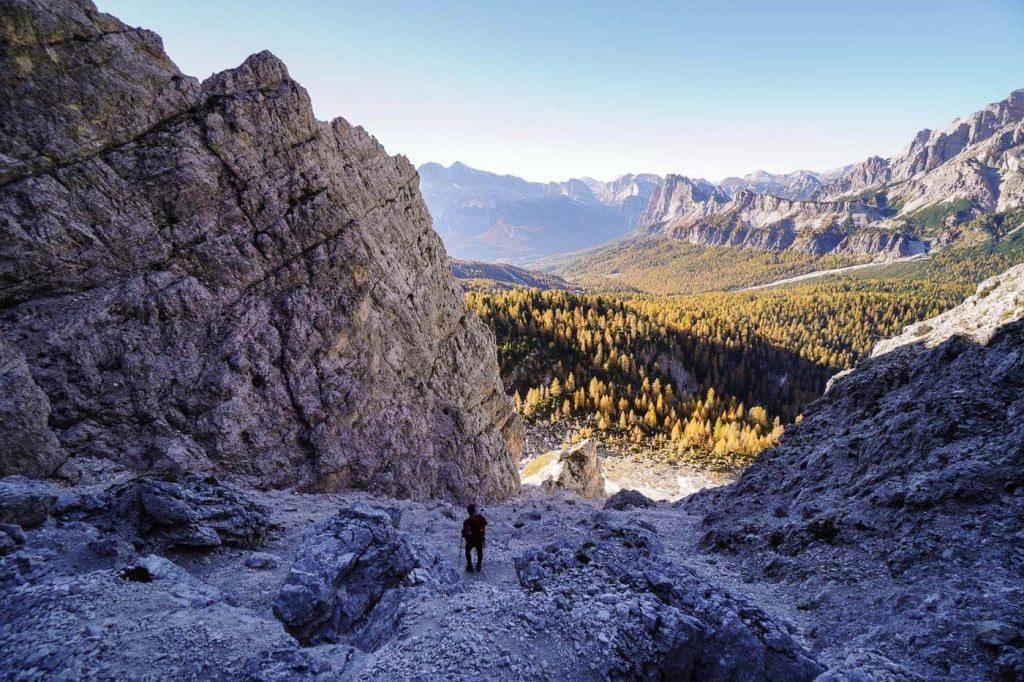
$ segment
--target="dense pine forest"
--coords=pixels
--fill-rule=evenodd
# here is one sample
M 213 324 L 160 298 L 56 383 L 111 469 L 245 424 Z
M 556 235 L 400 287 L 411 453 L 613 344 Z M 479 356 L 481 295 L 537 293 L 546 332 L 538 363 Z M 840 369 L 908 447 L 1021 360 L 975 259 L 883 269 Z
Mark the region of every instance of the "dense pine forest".
M 593 433 L 620 449 L 644 449 L 723 471 L 745 466 L 757 452 L 776 441 L 785 425 L 797 419 L 804 406 L 822 393 L 829 378 L 868 355 L 877 340 L 897 333 L 906 325 L 952 307 L 973 291 L 974 283 L 1024 259 L 1024 243 L 1020 239 L 1006 243 L 994 242 L 934 255 L 930 260 L 876 269 L 872 275 L 832 277 L 764 290 L 669 296 L 617 292 L 589 293 L 531 289 L 467 293 L 467 303 L 496 333 L 502 376 L 521 413 L 531 422 L 568 422 L 579 435 Z

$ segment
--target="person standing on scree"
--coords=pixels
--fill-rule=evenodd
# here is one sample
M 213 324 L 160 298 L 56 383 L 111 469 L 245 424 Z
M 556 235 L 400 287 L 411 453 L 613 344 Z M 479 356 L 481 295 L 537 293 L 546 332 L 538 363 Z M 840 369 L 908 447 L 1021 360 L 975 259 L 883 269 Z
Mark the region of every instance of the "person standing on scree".
M 471 550 L 475 548 L 477 557 L 476 572 L 481 572 L 485 533 L 487 522 L 483 515 L 478 513 L 475 504 L 468 504 L 467 509 L 469 516 L 463 523 L 462 533 L 465 543 L 466 571 L 472 573 L 473 567 L 471 556 Z

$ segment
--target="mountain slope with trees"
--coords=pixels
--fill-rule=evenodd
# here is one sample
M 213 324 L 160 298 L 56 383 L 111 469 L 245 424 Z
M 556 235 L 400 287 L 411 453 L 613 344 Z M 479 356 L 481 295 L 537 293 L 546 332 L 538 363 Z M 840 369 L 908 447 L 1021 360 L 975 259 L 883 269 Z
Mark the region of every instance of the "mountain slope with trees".
M 804 406 L 820 395 L 830 377 L 866 356 L 877 339 L 899 332 L 904 325 L 936 314 L 962 300 L 964 285 L 913 280 L 839 280 L 751 292 L 713 293 L 675 297 L 622 294 L 582 294 L 560 291 L 471 292 L 466 301 L 495 332 L 503 381 L 527 421 L 565 422 L 623 448 L 663 452 L 706 468 L 735 470 L 748 464 L 756 453 L 775 442 L 783 426 L 797 419 Z

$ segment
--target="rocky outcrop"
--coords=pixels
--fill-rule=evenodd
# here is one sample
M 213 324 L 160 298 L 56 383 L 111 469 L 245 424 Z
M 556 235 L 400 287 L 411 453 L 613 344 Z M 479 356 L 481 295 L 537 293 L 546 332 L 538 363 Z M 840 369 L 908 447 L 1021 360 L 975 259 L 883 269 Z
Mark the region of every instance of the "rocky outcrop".
M 884 675 L 886 670 L 929 678 L 1019 678 L 1024 672 L 1019 642 L 977 638 L 977 633 L 1023 628 L 1024 596 L 1018 586 L 1024 559 L 1024 309 L 1021 295 L 1024 265 L 980 285 L 978 293 L 953 311 L 910 327 L 899 339 L 879 344 L 873 357 L 834 381 L 827 393 L 804 412 L 803 422 L 787 429 L 778 447 L 763 453 L 735 484 L 701 493 L 681 503 L 687 511 L 704 513 L 704 546 L 737 562 L 747 579 L 773 582 L 816 620 L 819 646 L 836 649 L 848 674 Z
M 0 383 L 12 389 L 0 401 L 3 419 L 2 472 L 47 475 L 68 455 L 113 459 L 134 469 L 211 470 L 265 486 L 299 485 L 314 489 L 365 488 L 393 495 L 498 498 L 516 492 L 521 428 L 499 380 L 492 335 L 466 308 L 417 189 L 417 173 L 404 157 L 390 157 L 370 135 L 340 119 L 325 124 L 314 118 L 307 93 L 290 78 L 284 64 L 266 52 L 201 83 L 177 71 L 154 33 L 126 26 L 85 2 L 5 1 L 0 87 L 5 107 L 0 146 Z
M 0 335 L 0 476 L 20 475 L 43 477 L 54 474 L 67 459 L 66 455 L 49 425 L 50 409 L 49 398 L 34 380 L 30 369 L 23 355 Z
M 539 485 L 545 492 L 552 493 L 563 490 L 588 499 L 603 499 L 605 495 L 605 482 L 600 458 L 598 454 L 598 441 L 594 439 L 587 439 L 569 447 L 544 453 L 528 463 L 521 475 L 522 483 L 529 485 Z
M 179 481 L 144 478 L 113 486 L 102 493 L 73 496 L 63 500 L 59 510 L 61 518 L 67 520 L 86 520 L 110 531 L 119 528 L 122 535 L 130 536 L 135 544 L 148 546 L 161 551 L 174 548 L 209 549 L 221 546 L 248 548 L 260 546 L 268 534 L 269 510 L 251 501 L 244 492 L 235 487 L 212 478 L 192 474 L 183 476 Z
M 989 344 L 995 334 L 1007 323 L 1024 318 L 1024 264 L 1014 267 L 979 284 L 976 293 L 967 299 L 960 305 L 933 318 L 907 326 L 901 335 L 877 342 L 872 352 L 872 357 L 880 356 L 906 346 L 932 348 L 955 336 L 963 337 L 981 346 Z
M 56 505 L 58 497 L 55 491 L 44 483 L 19 477 L 0 478 L 0 524 L 11 524 L 29 528 L 38 526 L 45 522 Z
M 450 586 L 458 580 L 454 570 L 429 546 L 417 542 L 394 528 L 394 521 L 388 510 L 356 504 L 309 531 L 273 605 L 274 612 L 289 632 L 305 645 L 327 642 L 349 641 L 366 650 L 374 650 L 395 631 L 396 623 L 401 616 L 402 603 L 408 596 L 401 588 Z
M 638 491 L 629 489 L 623 489 L 610 496 L 605 502 L 603 506 L 603 510 L 623 510 L 631 507 L 640 508 L 646 508 L 653 507 L 657 505 L 655 501 Z
M 867 256 L 884 259 L 901 258 L 927 253 L 929 247 L 927 243 L 904 234 L 875 229 L 870 229 L 856 232 L 845 237 L 837 244 L 833 251 L 837 253 L 855 256 Z

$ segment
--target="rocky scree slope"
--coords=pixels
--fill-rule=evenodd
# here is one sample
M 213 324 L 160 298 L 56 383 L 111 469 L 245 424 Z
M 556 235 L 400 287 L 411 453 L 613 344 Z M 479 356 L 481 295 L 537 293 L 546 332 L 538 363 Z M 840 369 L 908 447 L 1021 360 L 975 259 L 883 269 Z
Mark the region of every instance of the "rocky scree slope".
M 186 476 L 175 482 L 148 477 L 105 487 L 58 488 L 14 477 L 0 480 L 0 537 L 15 534 L 11 548 L 0 548 L 0 668 L 18 678 L 133 679 L 150 675 L 182 680 L 405 679 L 592 679 L 811 680 L 824 670 L 791 625 L 681 564 L 649 522 L 572 497 L 524 495 L 484 510 L 490 521 L 483 573 L 463 573 L 457 540 L 462 514 L 447 503 L 387 500 L 364 493 L 300 494 L 289 491 L 245 491 L 209 477 Z M 8 522 L 17 519 L 33 525 L 24 529 Z
M 816 647 L 828 652 L 826 659 L 887 679 L 1024 679 L 1024 372 L 1024 265 L 980 284 L 977 294 L 952 311 L 911 327 L 898 340 L 880 343 L 875 355 L 835 382 L 805 413 L 803 421 L 785 433 L 778 447 L 764 453 L 735 484 L 700 493 L 680 503 L 681 510 L 704 514 L 702 547 L 738 565 L 748 581 L 772 583 L 815 623 Z
M 133 469 L 203 470 L 229 474 L 262 486 L 298 485 L 320 490 L 358 487 L 398 496 L 461 498 L 468 489 L 485 498 L 501 498 L 518 490 L 516 464 L 522 429 L 500 382 L 492 335 L 466 308 L 417 187 L 417 173 L 405 158 L 388 156 L 371 135 L 339 118 L 328 124 L 315 120 L 307 94 L 273 55 L 263 52 L 201 83 L 180 73 L 164 53 L 159 37 L 101 13 L 87 0 L 3 0 L 0 48 L 0 371 L 0 474 L 81 476 L 92 460 L 111 460 Z

